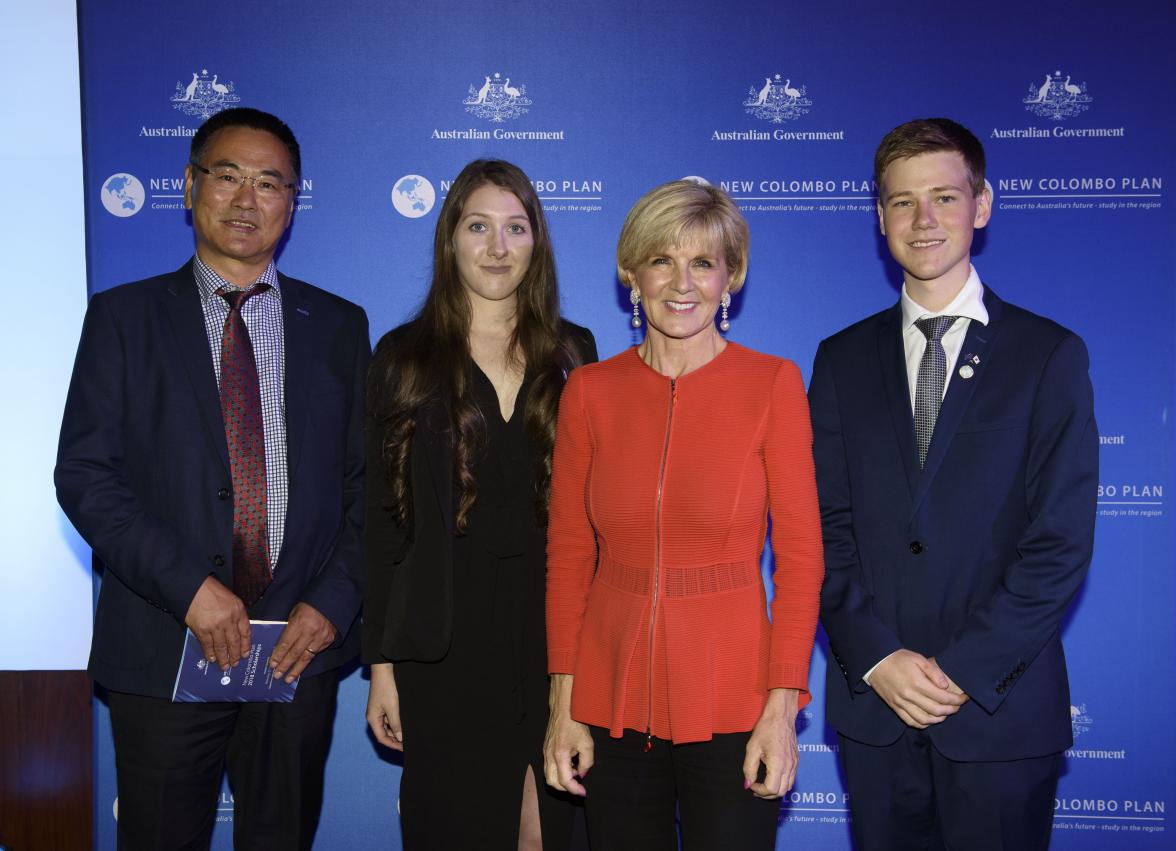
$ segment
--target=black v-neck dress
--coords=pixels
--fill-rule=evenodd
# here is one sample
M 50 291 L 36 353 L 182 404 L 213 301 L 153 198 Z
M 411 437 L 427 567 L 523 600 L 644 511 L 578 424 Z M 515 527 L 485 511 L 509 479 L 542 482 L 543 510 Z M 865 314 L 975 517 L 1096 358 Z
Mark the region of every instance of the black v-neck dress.
M 516 849 L 523 782 L 527 765 L 534 771 L 546 851 L 568 848 L 573 808 L 566 795 L 552 791 L 543 780 L 542 745 L 548 714 L 544 607 L 546 534 L 536 515 L 535 492 L 537 453 L 524 428 L 524 410 L 531 377 L 525 377 L 510 421 L 503 420 L 493 383 L 474 365 L 472 393 L 486 423 L 486 441 L 472 468 L 478 489 L 466 532 L 453 543 L 453 623 L 450 650 L 439 663 L 397 662 L 394 667 L 405 734 L 404 771 L 399 798 L 405 851 L 429 849 Z

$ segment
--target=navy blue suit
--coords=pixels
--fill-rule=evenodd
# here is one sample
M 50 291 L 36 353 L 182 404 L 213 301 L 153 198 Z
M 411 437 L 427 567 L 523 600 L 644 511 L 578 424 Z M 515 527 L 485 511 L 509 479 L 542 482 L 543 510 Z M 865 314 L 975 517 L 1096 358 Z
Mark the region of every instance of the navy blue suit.
M 232 483 L 217 385 L 196 284 L 190 263 L 178 271 L 96 294 L 89 304 L 63 419 L 55 479 L 58 497 L 68 517 L 94 551 L 95 567 L 104 571 L 88 672 L 109 690 L 170 698 L 185 632 L 183 620 L 198 588 L 210 574 L 232 589 Z M 303 677 L 336 667 L 358 653 L 357 616 L 362 596 L 363 447 L 362 442 L 363 383 L 370 354 L 366 317 L 359 307 L 303 282 L 280 276 L 285 342 L 285 398 L 289 467 L 289 498 L 285 537 L 271 586 L 249 613 L 255 619 L 285 620 L 296 603 L 305 602 L 330 619 L 340 639 L 313 662 Z
M 820 614 L 832 652 L 826 680 L 827 719 L 844 737 L 870 746 L 892 745 L 908 730 L 894 711 L 861 680 L 863 675 L 890 653 L 903 647 L 934 658 L 945 673 L 971 698 L 956 714 L 925 730 L 936 751 L 953 761 L 1005 761 L 1056 754 L 1072 744 L 1068 684 L 1060 633 L 1062 617 L 1082 582 L 1091 558 L 1097 482 L 1098 444 L 1086 350 L 1080 338 L 1055 323 L 1003 302 L 988 288 L 984 300 L 990 324 L 971 323 L 950 379 L 923 470 L 919 466 L 902 337 L 902 312 L 898 304 L 823 341 L 816 356 L 810 390 L 815 456 L 825 544 L 826 572 Z M 973 376 L 965 380 L 957 369 L 974 355 Z
M 337 687 L 336 668 L 357 655 L 363 580 L 363 386 L 371 352 L 365 315 L 360 308 L 311 285 L 279 275 L 284 343 L 284 391 L 289 491 L 284 539 L 269 588 L 247 612 L 252 619 L 286 620 L 297 603 L 307 603 L 334 624 L 339 638 L 303 671 L 293 704 L 169 703 L 185 635 L 184 619 L 198 590 L 210 574 L 233 589 L 233 509 L 231 472 L 216 376 L 192 263 L 172 273 L 95 294 L 88 307 L 63 419 L 55 478 L 59 502 L 92 550 L 103 579 L 95 617 L 89 674 L 107 690 L 115 749 L 120 813 L 119 848 L 207 848 L 215 818 L 216 795 L 226 765 L 235 798 L 234 838 L 237 847 L 310 848 L 317 825 Z

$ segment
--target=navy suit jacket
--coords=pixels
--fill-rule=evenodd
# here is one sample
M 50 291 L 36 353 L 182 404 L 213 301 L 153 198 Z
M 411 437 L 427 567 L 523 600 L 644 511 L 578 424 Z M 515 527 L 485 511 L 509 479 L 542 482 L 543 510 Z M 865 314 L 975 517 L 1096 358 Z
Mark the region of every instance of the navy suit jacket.
M 88 307 L 63 419 L 55 477 L 59 503 L 94 553 L 95 568 L 103 571 L 89 667 L 90 676 L 110 690 L 170 698 L 186 631 L 182 621 L 197 590 L 210 574 L 232 589 L 232 483 L 217 384 L 191 262 L 178 271 L 95 294 Z M 346 662 L 358 651 L 357 616 L 362 596 L 363 449 L 362 421 L 363 383 L 371 352 L 366 317 L 361 308 L 308 284 L 279 275 L 285 343 L 285 411 L 288 444 L 289 498 L 284 540 L 270 588 L 249 611 L 253 619 L 285 620 L 298 601 L 312 605 L 335 625 L 340 638 L 305 670 L 306 677 Z
M 877 747 L 895 742 L 905 728 L 900 719 L 860 678 L 881 659 L 903 647 L 931 657 L 972 699 L 956 714 L 927 730 L 942 755 L 961 761 L 1009 760 L 1056 753 L 1072 744 L 1068 683 L 1060 635 L 1062 617 L 1082 582 L 1091 559 L 1097 483 L 1098 444 L 1086 349 L 1080 338 L 1056 323 L 1004 302 L 986 288 L 987 326 L 972 321 L 949 383 L 923 470 L 919 468 L 898 305 L 868 318 L 823 341 L 816 356 L 810 390 L 815 456 L 825 544 L 826 574 L 820 613 L 833 656 L 826 672 L 827 719 L 846 737 Z M 972 358 L 974 374 L 965 380 L 957 369 Z

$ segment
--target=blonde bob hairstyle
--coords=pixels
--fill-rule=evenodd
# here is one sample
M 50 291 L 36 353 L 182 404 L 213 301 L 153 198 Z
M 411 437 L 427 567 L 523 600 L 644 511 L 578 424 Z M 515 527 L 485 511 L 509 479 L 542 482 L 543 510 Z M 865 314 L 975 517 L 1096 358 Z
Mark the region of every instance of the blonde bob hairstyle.
M 743 285 L 747 271 L 749 244 L 749 232 L 747 224 L 734 202 L 721 188 L 685 180 L 676 180 L 656 187 L 640 198 L 628 213 L 620 234 L 617 250 L 617 268 L 621 286 L 632 287 L 632 275 L 642 263 L 670 247 L 677 247 L 697 241 L 703 245 L 716 247 L 724 257 L 730 277 L 730 292 L 737 292 Z

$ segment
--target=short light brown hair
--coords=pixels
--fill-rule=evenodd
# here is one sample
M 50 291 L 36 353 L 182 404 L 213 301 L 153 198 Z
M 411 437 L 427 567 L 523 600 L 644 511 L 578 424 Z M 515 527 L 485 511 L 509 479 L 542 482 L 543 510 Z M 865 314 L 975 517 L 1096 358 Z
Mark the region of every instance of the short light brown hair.
M 884 197 L 883 178 L 885 171 L 893 162 L 926 153 L 941 151 L 957 152 L 961 155 L 968 171 L 973 198 L 983 193 L 985 186 L 985 154 L 982 144 L 972 132 L 956 122 L 946 118 L 928 118 L 909 121 L 894 128 L 883 138 L 876 151 L 874 162 L 874 176 L 879 197 Z
M 731 281 L 730 292 L 737 292 L 743 284 L 747 273 L 749 242 L 748 226 L 735 203 L 721 188 L 685 180 L 676 180 L 655 187 L 639 199 L 628 213 L 619 237 L 617 251 L 617 269 L 621 285 L 630 286 L 627 275 L 652 256 L 672 246 L 678 246 L 696 239 L 715 245 L 723 254 Z

